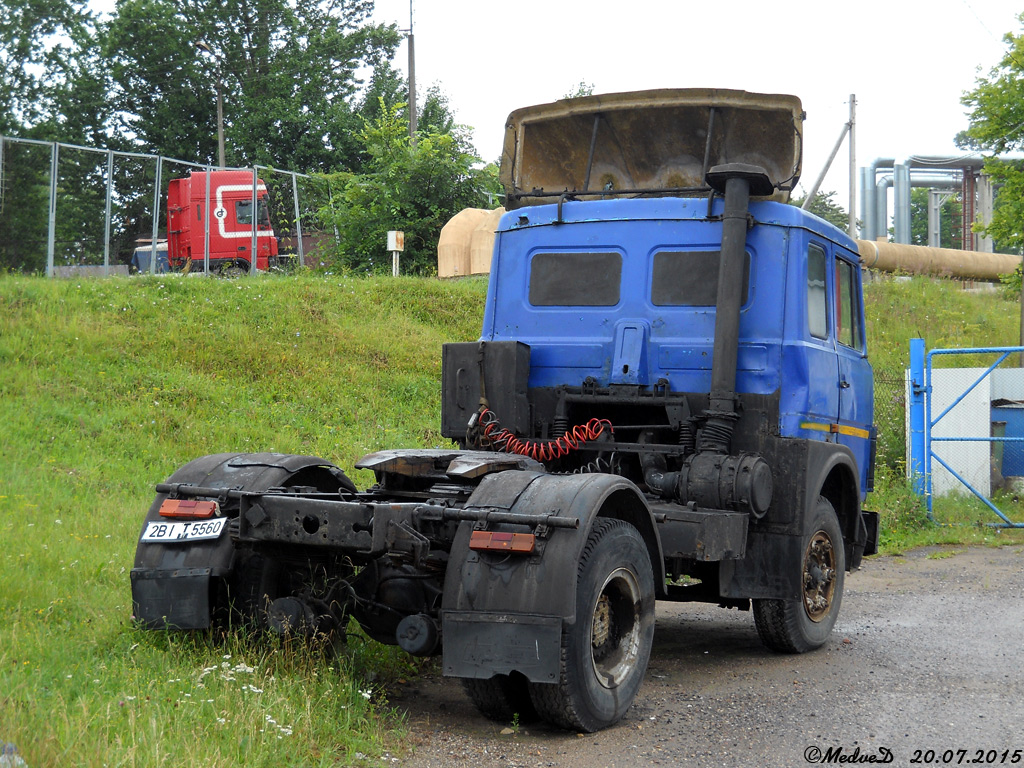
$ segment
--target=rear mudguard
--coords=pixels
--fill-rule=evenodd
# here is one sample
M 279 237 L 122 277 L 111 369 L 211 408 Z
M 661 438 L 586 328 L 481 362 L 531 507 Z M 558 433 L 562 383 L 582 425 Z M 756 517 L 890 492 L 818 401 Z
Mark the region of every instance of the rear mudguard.
M 546 536 L 537 535 L 535 550 L 529 554 L 472 551 L 468 546 L 474 524 L 461 523 L 452 547 L 445 579 L 442 616 L 444 675 L 484 679 L 517 671 L 535 682 L 557 682 L 563 623 L 575 623 L 575 592 L 578 563 L 594 520 L 599 516 L 623 519 L 636 527 L 646 543 L 655 572 L 655 584 L 664 585 L 663 559 L 652 513 L 638 488 L 626 478 L 607 474 L 556 475 L 511 470 L 486 477 L 472 495 L 466 507 L 509 511 L 541 517 L 549 515 L 579 518 L 579 528 L 551 528 Z
M 167 495 L 158 493 L 142 525 L 131 580 L 134 618 L 146 628 L 203 629 L 211 626 L 214 610 L 223 601 L 228 580 L 237 560 L 232 534 L 236 529 L 235 523 L 216 540 L 179 544 L 141 543 L 141 536 L 149 522 L 160 519 L 160 508 Z M 201 457 L 181 467 L 166 481 L 229 490 L 264 491 L 274 487 L 302 484 L 319 485 L 326 482 L 355 491 L 351 483 L 338 468 L 320 458 L 272 453 L 246 454 L 223 453 Z M 237 515 L 237 501 L 222 504 L 222 511 L 230 517 Z

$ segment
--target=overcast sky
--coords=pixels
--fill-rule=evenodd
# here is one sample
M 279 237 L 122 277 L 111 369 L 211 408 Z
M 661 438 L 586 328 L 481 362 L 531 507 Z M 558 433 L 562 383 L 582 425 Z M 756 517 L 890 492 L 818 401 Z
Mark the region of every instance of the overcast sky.
M 849 116 L 849 95 L 856 94 L 856 165 L 862 168 L 878 157 L 902 158 L 911 155 L 961 156 L 953 137 L 968 124 L 959 98 L 996 65 L 1006 51 L 1003 34 L 1024 31 L 1016 16 L 1024 10 L 1024 2 L 1008 0 L 864 0 L 837 4 L 828 0 L 699 0 L 632 0 L 628 2 L 570 0 L 412 0 L 418 92 L 437 82 L 448 96 L 459 122 L 472 127 L 476 147 L 483 160 L 499 159 L 506 117 L 515 108 L 561 99 L 583 81 L 599 93 L 661 88 L 724 88 L 798 95 L 806 112 L 803 175 L 798 193 L 805 192 L 819 175 Z M 848 146 L 845 142 L 821 188 L 836 192 L 836 202 L 848 207 Z M 376 0 L 375 20 L 409 28 L 410 0 Z M 405 74 L 408 56 L 404 42 L 396 54 L 396 65 Z M 109 11 L 114 0 L 89 0 L 94 9 Z
M 968 124 L 959 97 L 997 64 L 1006 50 L 1002 35 L 1023 30 L 1016 16 L 1024 10 L 1024 3 L 1007 0 L 861 0 L 857 2 L 745 0 L 687 2 L 683 0 L 633 0 L 629 2 L 562 0 L 413 0 L 417 91 L 437 82 L 447 94 L 460 122 L 473 127 L 477 150 L 486 161 L 499 158 L 505 117 L 515 108 L 561 99 L 582 81 L 602 93 L 658 88 L 713 87 L 798 95 L 807 114 L 802 191 L 812 186 L 849 117 L 849 94 L 856 94 L 856 165 L 861 168 L 877 157 L 904 157 L 911 154 L 960 156 L 953 137 Z M 847 208 L 849 154 L 845 142 L 821 188 L 836 191 L 836 201 Z M 409 27 L 410 0 L 376 0 L 376 20 Z M 407 49 L 403 42 L 395 62 L 406 73 Z

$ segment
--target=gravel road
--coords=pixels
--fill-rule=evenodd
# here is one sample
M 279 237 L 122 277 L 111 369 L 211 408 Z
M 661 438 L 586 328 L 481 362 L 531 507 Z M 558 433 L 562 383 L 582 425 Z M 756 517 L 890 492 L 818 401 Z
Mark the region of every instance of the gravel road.
M 540 724 L 523 725 L 514 733 L 501 734 L 502 725 L 480 718 L 457 682 L 430 675 L 390 692 L 391 703 L 407 711 L 411 748 L 400 764 L 413 768 L 564 766 L 568 768 L 621 768 L 652 765 L 734 766 L 804 766 L 809 763 L 864 764 L 871 758 L 897 766 L 940 764 L 1024 764 L 1024 547 L 924 549 L 899 557 L 874 557 L 847 580 L 841 613 L 831 640 L 820 650 L 800 656 L 777 655 L 761 647 L 750 613 L 702 605 L 659 603 L 653 653 L 643 687 L 625 719 L 614 727 L 593 735 L 568 733 Z

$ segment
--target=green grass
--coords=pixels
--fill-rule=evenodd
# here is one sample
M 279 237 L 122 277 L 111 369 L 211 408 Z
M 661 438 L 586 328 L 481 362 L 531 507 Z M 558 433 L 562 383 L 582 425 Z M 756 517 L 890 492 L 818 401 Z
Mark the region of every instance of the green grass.
M 988 524 L 1000 522 L 993 512 L 971 495 L 956 494 L 934 499 L 933 506 L 935 522 L 929 520 L 923 499 L 913 493 L 905 475 L 903 419 L 903 372 L 909 363 L 909 339 L 916 337 L 925 339 L 927 349 L 1019 345 L 1020 333 L 1020 305 L 1004 291 L 965 290 L 961 281 L 920 278 L 906 279 L 877 274 L 865 287 L 865 308 L 869 353 L 876 375 L 876 422 L 879 428 L 879 461 L 876 471 L 876 493 L 869 494 L 865 507 L 881 512 L 881 550 L 890 554 L 921 546 L 947 544 L 998 544 L 1024 541 L 1024 531 L 994 529 Z M 992 364 L 996 356 L 957 356 L 936 357 L 937 366 L 985 366 Z M 1024 504 L 1010 496 L 1000 496 L 995 502 L 1013 521 L 1024 521 Z M 895 388 L 879 385 L 882 378 L 900 379 Z M 1007 361 L 1003 366 L 1016 365 L 1016 359 Z M 898 396 L 897 408 L 888 401 Z
M 399 748 L 400 724 L 381 697 L 381 682 L 411 672 L 404 653 L 356 639 L 336 659 L 302 648 L 279 653 L 245 637 L 213 638 L 137 631 L 132 625 L 128 571 L 154 484 L 197 455 L 230 450 L 274 450 L 321 455 L 349 468 L 360 455 L 385 447 L 438 445 L 440 344 L 478 337 L 486 282 L 305 276 L 290 278 L 262 277 L 233 281 L 178 277 L 62 281 L 0 275 L 0 693 L 0 742 L 14 742 L 29 765 L 158 765 L 261 766 L 354 764 Z M 373 479 L 367 472 L 353 478 L 363 487 Z
M 128 573 L 153 485 L 198 455 L 231 450 L 274 450 L 323 456 L 346 468 L 366 452 L 384 448 L 440 445 L 440 344 L 478 337 L 486 284 L 482 279 L 448 282 L 424 279 L 358 278 L 301 274 L 230 281 L 174 276 L 67 281 L 0 274 L 0 742 L 14 742 L 29 765 L 104 765 L 309 766 L 358 764 L 401 753 L 402 724 L 383 697 L 387 682 L 416 672 L 404 653 L 355 638 L 335 656 L 324 649 L 275 645 L 237 633 L 222 637 L 142 632 L 132 626 Z M 1017 305 L 998 294 L 969 294 L 949 282 L 884 280 L 868 285 L 869 342 L 875 367 L 903 370 L 909 336 L 922 334 L 931 346 L 1016 344 Z M 896 468 L 882 465 L 868 507 L 882 512 L 883 546 L 890 553 L 925 544 L 1020 541 L 1020 534 L 986 528 L 993 514 L 968 498 L 937 500 L 935 526 Z M 353 477 L 361 487 L 373 481 L 366 472 Z M 1002 499 L 1019 516 L 1019 501 Z

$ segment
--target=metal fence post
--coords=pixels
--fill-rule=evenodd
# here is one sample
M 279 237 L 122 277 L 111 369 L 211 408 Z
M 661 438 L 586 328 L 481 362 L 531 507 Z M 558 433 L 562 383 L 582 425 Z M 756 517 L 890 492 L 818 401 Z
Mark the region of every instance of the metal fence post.
M 150 274 L 156 274 L 157 270 L 158 248 L 157 242 L 160 213 L 160 199 L 161 193 L 163 156 L 157 157 L 154 188 L 154 196 L 150 269 Z
M 47 247 L 47 277 L 54 277 L 55 228 L 57 201 L 56 191 L 57 187 L 57 178 L 59 159 L 59 143 L 53 142 L 51 152 L 51 163 L 49 201 Z
M 298 266 L 304 265 L 304 252 L 302 240 L 302 233 L 300 215 L 299 199 L 296 173 L 291 173 L 293 197 L 295 221 L 298 261 Z
M 210 207 L 212 175 L 212 169 L 210 165 L 206 165 L 205 190 L 204 237 L 204 250 L 203 263 L 204 274 L 208 276 L 210 271 L 209 256 L 211 218 Z
M 113 185 L 113 152 L 108 149 L 107 156 L 106 191 L 105 202 L 104 227 L 104 274 L 108 276 L 110 267 L 111 212 Z
M 924 365 L 925 361 L 925 343 L 923 339 L 915 338 L 910 340 L 910 460 L 909 471 L 915 493 L 924 496 L 927 492 L 926 472 L 925 401 L 926 393 Z
M 250 268 L 248 274 L 251 275 L 258 273 L 257 211 L 258 199 L 258 167 L 255 163 L 252 170 L 252 202 L 251 213 L 252 217 L 251 256 Z

